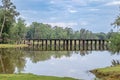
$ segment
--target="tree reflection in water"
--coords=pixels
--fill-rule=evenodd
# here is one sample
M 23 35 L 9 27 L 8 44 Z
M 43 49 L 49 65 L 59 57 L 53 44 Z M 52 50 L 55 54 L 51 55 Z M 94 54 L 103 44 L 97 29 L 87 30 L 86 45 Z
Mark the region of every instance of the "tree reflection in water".
M 119 60 L 115 60 L 113 59 L 111 63 L 112 63 L 112 66 L 120 65 L 120 61 Z
M 14 73 L 16 68 L 17 68 L 19 73 L 21 71 L 24 70 L 25 62 L 25 60 L 23 51 L 21 51 L 17 49 L 0 49 L 0 65 L 1 63 L 0 68 L 0 73 Z
M 66 57 L 70 57 L 74 54 L 80 54 L 82 56 L 88 55 L 88 54 L 92 53 L 92 50 L 86 50 L 70 51 L 64 51 L 66 50 L 62 51 L 43 51 L 35 50 L 27 48 L 22 49 L 18 48 L 14 49 L 0 49 L 0 73 L 12 73 L 16 72 L 20 73 L 22 70 L 23 72 L 26 64 L 26 59 L 28 58 L 34 63 L 38 63 L 36 62 L 50 60 L 52 58 L 59 58 Z
M 115 48 L 110 48 L 109 51 L 110 51 L 112 55 L 116 55 L 114 54 L 119 55 L 120 55 L 120 53 L 119 46 Z M 120 60 L 115 60 L 114 58 L 111 62 L 112 66 L 120 65 Z M 110 46 L 109 45 L 109 47 L 110 47 Z
M 26 62 L 26 58 L 28 58 L 34 63 L 36 63 L 40 61 L 44 61 L 48 60 L 52 58 L 60 58 L 65 57 L 69 57 L 73 56 L 71 55 L 75 53 L 77 54 L 80 54 L 82 56 L 86 56 L 84 55 L 91 53 L 87 51 L 29 51 L 25 49 L 15 48 L 17 49 L 0 49 L 0 73 L 14 73 L 17 69 L 18 74 L 19 73 L 22 71 L 24 71 L 25 66 Z

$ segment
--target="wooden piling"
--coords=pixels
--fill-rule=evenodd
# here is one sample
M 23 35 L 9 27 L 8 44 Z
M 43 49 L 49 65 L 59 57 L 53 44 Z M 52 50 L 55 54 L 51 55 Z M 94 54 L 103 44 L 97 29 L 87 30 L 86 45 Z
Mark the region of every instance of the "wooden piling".
M 50 40 L 50 50 L 52 50 L 52 40 L 50 38 L 49 42 Z
M 72 40 L 70 40 L 70 50 L 72 50 Z
M 87 51 L 89 47 L 88 44 L 89 40 L 86 40 L 86 49 Z
M 66 40 L 66 50 L 68 50 L 68 48 L 69 44 L 68 46 L 69 40 Z
M 48 43 L 46 39 L 45 42 L 45 50 L 47 50 Z
M 82 41 L 78 40 L 79 42 L 79 51 L 80 49 L 80 42 Z
M 76 40 L 74 40 L 74 49 L 75 51 L 77 46 L 76 45 Z
M 82 40 L 82 45 L 84 51 L 85 49 L 85 42 L 86 41 Z
M 56 40 L 54 40 L 54 50 L 56 50 Z
M 63 41 L 63 50 L 65 50 L 65 38 Z
M 44 40 L 42 40 L 42 51 L 44 48 Z

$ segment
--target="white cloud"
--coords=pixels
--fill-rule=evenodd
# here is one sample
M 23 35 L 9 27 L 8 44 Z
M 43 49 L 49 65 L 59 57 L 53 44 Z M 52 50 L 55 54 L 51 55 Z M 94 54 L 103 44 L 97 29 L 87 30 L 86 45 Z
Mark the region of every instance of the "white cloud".
M 73 9 L 69 9 L 67 10 L 71 13 L 74 13 L 79 12 L 77 10 Z
M 78 5 L 85 6 L 88 4 L 88 1 L 82 0 L 71 0 L 71 3 L 74 3 Z
M 89 23 L 85 21 L 82 21 L 78 24 L 81 26 L 87 26 Z
M 70 5 L 66 5 L 67 11 L 70 13 L 74 13 L 78 12 L 74 6 Z
M 93 8 L 88 9 L 91 11 L 99 11 L 101 9 Z
M 77 25 L 81 26 L 85 26 L 89 25 L 89 23 L 85 21 L 82 21 L 78 23 L 76 22 L 67 22 L 69 23 L 65 22 L 45 22 L 45 24 L 49 24 L 54 27 L 55 26 L 64 27 L 62 28 L 68 27 L 73 28 L 75 26 L 79 26 Z
M 56 2 L 52 0 L 51 2 L 50 0 L 50 4 L 55 4 Z
M 109 2 L 104 5 L 108 6 L 111 6 L 120 5 L 120 1 L 111 1 L 113 2 Z
M 54 26 L 65 27 L 63 28 L 68 27 L 76 26 L 77 24 L 78 23 L 70 22 L 67 23 L 63 22 L 55 22 L 51 23 L 53 22 L 49 22 L 44 24 L 51 24 L 49 25 Z

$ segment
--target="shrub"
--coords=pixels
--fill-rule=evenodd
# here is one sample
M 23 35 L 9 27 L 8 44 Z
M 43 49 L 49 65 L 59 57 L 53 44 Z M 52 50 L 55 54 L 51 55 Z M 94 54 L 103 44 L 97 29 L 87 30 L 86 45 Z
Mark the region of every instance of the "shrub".
M 109 47 L 112 52 L 117 53 L 115 52 L 119 53 L 120 51 L 120 33 L 116 33 L 115 35 L 114 33 L 110 39 L 110 43 Z

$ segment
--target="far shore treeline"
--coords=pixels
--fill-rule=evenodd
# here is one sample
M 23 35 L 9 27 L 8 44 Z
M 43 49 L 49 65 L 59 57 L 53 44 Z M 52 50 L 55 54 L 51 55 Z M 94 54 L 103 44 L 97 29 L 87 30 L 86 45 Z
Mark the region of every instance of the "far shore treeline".
M 110 32 L 106 33 L 101 32 L 99 33 L 94 33 L 90 31 L 83 28 L 80 28 L 82 29 L 76 31 L 71 28 L 67 27 L 65 28 L 58 26 L 54 26 L 54 27 L 48 24 L 45 24 L 41 22 L 42 23 L 36 22 L 32 22 L 28 27 L 26 24 L 24 19 L 20 17 L 19 18 L 20 13 L 16 11 L 16 6 L 9 0 L 2 0 L 2 4 L 0 8 L 0 43 L 13 43 L 17 41 L 19 41 L 25 39 L 42 39 L 40 38 L 48 39 L 52 39 L 50 38 L 55 39 L 108 39 L 115 33 L 111 30 Z

